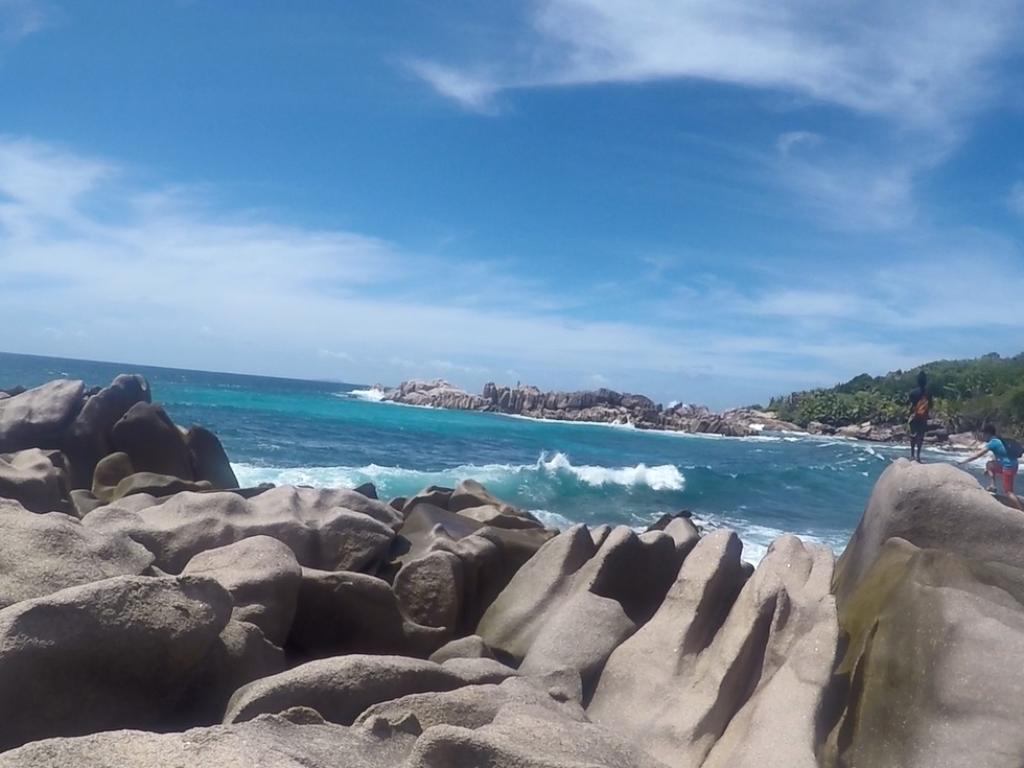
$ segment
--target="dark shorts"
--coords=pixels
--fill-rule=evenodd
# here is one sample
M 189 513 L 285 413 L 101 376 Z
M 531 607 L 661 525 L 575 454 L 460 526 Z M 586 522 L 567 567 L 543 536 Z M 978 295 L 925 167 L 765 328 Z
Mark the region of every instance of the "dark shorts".
M 924 420 L 913 419 L 909 421 L 909 426 L 911 434 L 916 437 L 923 437 L 927 430 L 928 421 Z

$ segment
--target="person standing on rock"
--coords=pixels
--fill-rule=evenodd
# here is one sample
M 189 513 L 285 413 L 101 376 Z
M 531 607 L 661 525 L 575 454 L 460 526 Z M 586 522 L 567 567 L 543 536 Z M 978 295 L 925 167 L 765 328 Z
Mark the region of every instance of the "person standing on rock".
M 1003 492 L 1011 504 L 1019 509 L 1024 509 L 1023 505 L 1015 493 L 1014 485 L 1019 466 L 1019 461 L 1022 451 L 1020 444 L 1015 441 L 999 437 L 995 428 L 992 424 L 988 424 L 983 427 L 982 434 L 985 445 L 975 454 L 958 463 L 962 465 L 967 464 L 991 453 L 994 458 L 987 463 L 986 473 L 992 480 L 989 490 L 995 490 L 994 483 L 996 476 L 1002 477 Z
M 921 454 L 931 409 L 933 402 L 933 398 L 927 387 L 927 376 L 924 370 L 920 370 L 917 379 L 918 386 L 910 392 L 908 399 L 910 410 L 909 426 L 911 439 L 911 460 L 921 462 Z

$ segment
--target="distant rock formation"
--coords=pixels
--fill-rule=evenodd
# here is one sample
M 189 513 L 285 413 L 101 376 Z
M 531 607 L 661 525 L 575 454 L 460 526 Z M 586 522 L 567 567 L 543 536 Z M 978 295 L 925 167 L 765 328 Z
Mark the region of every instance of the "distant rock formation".
M 754 435 L 762 431 L 800 431 L 796 425 L 777 419 L 773 413 L 743 408 L 716 413 L 703 406 L 680 404 L 665 407 L 642 395 L 617 392 L 606 388 L 575 392 L 543 391 L 533 386 L 500 386 L 494 383 L 485 384 L 481 395 L 471 394 L 441 379 L 433 380 L 411 380 L 384 392 L 383 399 L 390 402 L 455 410 L 464 410 L 499 413 L 542 419 L 627 425 L 642 429 L 715 434 L 739 437 Z

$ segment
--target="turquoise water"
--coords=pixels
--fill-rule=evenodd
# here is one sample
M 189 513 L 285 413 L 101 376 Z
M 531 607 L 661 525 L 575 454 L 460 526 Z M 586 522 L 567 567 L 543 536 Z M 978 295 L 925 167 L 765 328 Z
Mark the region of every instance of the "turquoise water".
M 452 484 L 467 476 L 481 480 L 495 493 L 560 525 L 576 522 L 643 525 L 662 513 L 689 509 L 706 527 L 734 527 L 744 540 L 747 559 L 757 560 L 773 537 L 785 531 L 828 544 L 840 552 L 857 523 L 875 480 L 891 459 L 906 450 L 831 439 L 774 435 L 740 439 L 646 432 L 607 426 L 539 422 L 497 415 L 433 410 L 370 402 L 352 395 L 358 385 L 281 379 L 0 354 L 0 388 L 20 383 L 30 387 L 62 375 L 85 380 L 88 385 L 106 384 L 119 372 L 139 372 L 149 379 L 155 397 L 179 424 L 203 423 L 220 435 L 243 485 L 265 481 L 349 486 L 373 480 L 383 497 L 410 494 L 429 484 Z

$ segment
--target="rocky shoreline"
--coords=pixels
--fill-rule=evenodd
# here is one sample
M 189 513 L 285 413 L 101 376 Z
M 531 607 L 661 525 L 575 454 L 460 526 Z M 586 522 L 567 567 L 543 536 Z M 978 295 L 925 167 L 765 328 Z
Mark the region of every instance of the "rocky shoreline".
M 779 419 L 774 412 L 748 408 L 736 408 L 717 413 L 701 405 L 679 404 L 664 406 L 645 396 L 618 392 L 608 389 L 574 392 L 546 392 L 532 386 L 501 386 L 491 383 L 485 385 L 480 395 L 471 394 L 441 379 L 429 380 L 407 380 L 395 388 L 373 387 L 382 401 L 425 407 L 506 414 L 542 420 L 585 422 L 630 426 L 638 429 L 742 437 L 757 435 L 767 431 L 832 436 L 879 443 L 908 442 L 909 434 L 906 424 L 876 424 L 870 423 L 833 427 L 820 422 L 812 422 L 805 427 Z M 977 443 L 972 433 L 951 434 L 942 423 L 929 424 L 926 441 L 929 445 L 950 449 L 972 449 Z
M 510 387 L 487 383 L 480 395 L 468 393 L 443 380 L 409 380 L 394 388 L 376 387 L 384 401 L 437 408 L 497 413 L 547 420 L 603 423 L 633 427 L 639 429 L 672 431 L 742 437 L 758 434 L 763 431 L 802 431 L 798 426 L 777 419 L 773 413 L 749 409 L 735 409 L 716 414 L 704 406 L 684 404 L 660 405 L 647 397 L 604 389 L 576 392 L 544 392 L 533 386 Z
M 219 441 L 209 430 L 175 426 L 139 376 L 121 376 L 102 390 L 63 380 L 0 398 L 0 768 L 177 768 L 192 765 L 304 768 L 925 768 L 938 766 L 1008 768 L 1024 763 L 1019 693 L 1024 687 L 1024 516 L 985 493 L 974 478 L 946 464 L 916 465 L 899 459 L 882 474 L 843 557 L 789 535 L 778 538 L 756 569 L 742 560 L 742 543 L 732 531 L 703 534 L 685 517 L 665 516 L 644 533 L 621 527 L 579 525 L 555 532 L 468 479 L 455 488 L 428 487 L 414 497 L 379 500 L 374 488 L 239 487 Z

